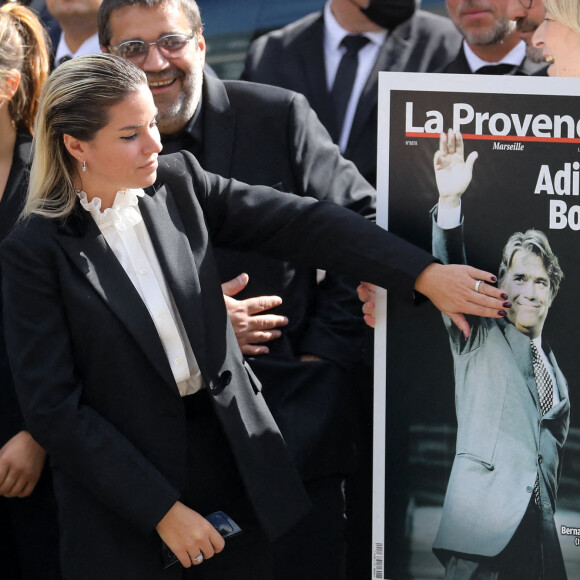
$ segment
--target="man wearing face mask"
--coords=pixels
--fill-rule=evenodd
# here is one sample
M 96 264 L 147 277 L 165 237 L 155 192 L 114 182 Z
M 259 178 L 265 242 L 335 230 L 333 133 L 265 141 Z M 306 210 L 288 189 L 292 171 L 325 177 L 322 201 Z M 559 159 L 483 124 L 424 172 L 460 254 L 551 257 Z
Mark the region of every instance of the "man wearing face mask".
M 242 77 L 247 80 L 284 87 L 304 94 L 347 158 L 353 161 L 365 178 L 372 184 L 376 184 L 376 148 L 378 71 L 434 72 L 446 65 L 459 50 L 461 37 L 448 19 L 416 9 L 416 0 L 328 0 L 322 12 L 311 14 L 279 30 L 258 38 L 251 46 Z M 343 57 L 350 61 L 351 83 L 344 79 L 344 69 L 349 69 Z
M 311 14 L 279 30 L 258 38 L 250 48 L 242 78 L 293 90 L 304 94 L 346 158 L 354 162 L 361 174 L 372 184 L 376 185 L 378 76 L 380 71 L 434 72 L 440 69 L 456 55 L 461 45 L 461 37 L 449 19 L 416 9 L 416 0 L 328 0 L 322 12 Z M 349 578 L 356 579 L 370 577 L 371 549 L 372 473 L 372 334 L 369 330 L 362 360 L 352 375 L 350 387 L 357 396 L 353 398 L 351 411 L 357 430 L 357 470 L 346 481 L 348 557 Z M 400 517 L 390 514 L 396 528 L 403 528 L 405 508 L 401 500 Z

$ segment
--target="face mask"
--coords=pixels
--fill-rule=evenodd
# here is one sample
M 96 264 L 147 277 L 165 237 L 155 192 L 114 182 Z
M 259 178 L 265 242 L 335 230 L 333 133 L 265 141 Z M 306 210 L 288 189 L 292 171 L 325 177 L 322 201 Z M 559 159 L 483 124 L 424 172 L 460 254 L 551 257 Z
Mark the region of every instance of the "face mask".
M 408 19 L 414 14 L 416 7 L 416 0 L 370 0 L 369 7 L 359 9 L 373 22 L 383 28 L 391 30 Z

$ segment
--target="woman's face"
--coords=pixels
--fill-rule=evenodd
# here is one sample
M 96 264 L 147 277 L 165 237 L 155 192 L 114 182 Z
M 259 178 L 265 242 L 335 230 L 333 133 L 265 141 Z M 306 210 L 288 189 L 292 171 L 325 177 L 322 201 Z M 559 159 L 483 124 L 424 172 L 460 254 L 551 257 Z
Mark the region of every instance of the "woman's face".
M 580 35 L 575 32 L 563 23 L 555 19 L 551 13 L 546 11 L 544 20 L 535 32 L 532 40 L 534 45 L 542 50 L 543 55 L 547 62 L 551 63 L 548 70 L 549 76 L 560 77 L 580 77 Z
M 81 186 L 89 198 L 98 197 L 102 199 L 104 207 L 108 207 L 114 200 L 117 191 L 130 188 L 144 188 L 153 184 L 156 178 L 157 158 L 162 148 L 156 122 L 157 111 L 149 88 L 144 85 L 109 110 L 109 123 L 99 131 L 91 141 L 79 143 L 82 150 L 79 154 L 86 164 L 86 170 L 80 173 Z

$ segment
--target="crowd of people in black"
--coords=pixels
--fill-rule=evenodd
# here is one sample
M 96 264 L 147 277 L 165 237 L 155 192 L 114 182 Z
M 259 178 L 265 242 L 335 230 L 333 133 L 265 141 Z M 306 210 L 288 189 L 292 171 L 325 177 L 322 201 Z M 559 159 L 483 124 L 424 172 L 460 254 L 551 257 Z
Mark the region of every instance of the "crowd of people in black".
M 531 75 L 545 73 L 561 76 L 577 76 L 546 29 L 544 4 L 557 23 L 580 39 L 580 15 L 572 0 L 447 0 L 449 19 L 417 9 L 414 0 L 328 0 L 319 12 L 258 38 L 250 47 L 241 81 L 218 79 L 207 65 L 201 14 L 194 0 L 32 0 L 29 7 L 9 1 L 0 8 L 0 257 L 3 309 L 0 342 L 0 574 L 8 580 L 101 580 L 181 578 L 313 579 L 370 577 L 371 489 L 372 334 L 364 324 L 356 289 L 361 279 L 384 287 L 409 302 L 424 294 L 467 335 L 466 313 L 504 319 L 511 305 L 491 274 L 462 265 L 441 265 L 429 254 L 375 226 L 378 72 L 385 71 Z M 361 287 L 367 322 L 372 322 L 372 286 Z

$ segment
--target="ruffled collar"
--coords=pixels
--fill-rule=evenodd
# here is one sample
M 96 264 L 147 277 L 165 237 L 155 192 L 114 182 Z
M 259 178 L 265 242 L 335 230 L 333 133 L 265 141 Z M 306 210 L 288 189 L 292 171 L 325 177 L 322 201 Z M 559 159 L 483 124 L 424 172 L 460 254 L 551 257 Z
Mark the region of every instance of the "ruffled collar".
M 125 189 L 117 192 L 112 207 L 101 211 L 102 199 L 95 196 L 90 202 L 88 200 L 86 192 L 81 190 L 76 192 L 84 209 L 89 212 L 98 226 L 102 227 L 111 225 L 116 229 L 121 231 L 129 229 L 142 221 L 142 217 L 138 207 L 138 198 L 144 196 L 144 191 L 141 189 Z

